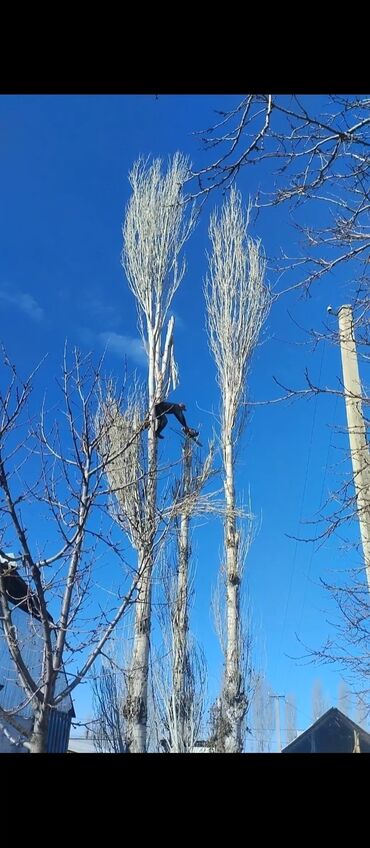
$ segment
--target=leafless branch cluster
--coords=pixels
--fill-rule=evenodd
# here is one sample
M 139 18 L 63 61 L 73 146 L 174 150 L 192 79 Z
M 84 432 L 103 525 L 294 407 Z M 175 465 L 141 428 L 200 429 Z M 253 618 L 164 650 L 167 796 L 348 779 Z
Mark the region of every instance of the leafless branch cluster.
M 297 713 L 296 702 L 295 698 L 293 694 L 288 694 L 285 700 L 285 716 L 286 738 L 286 745 L 290 744 L 297 736 Z
M 93 680 L 94 707 L 96 718 L 93 725 L 96 750 L 102 753 L 126 753 L 125 730 L 122 712 L 123 693 L 120 684 L 122 680 L 122 674 L 118 675 L 116 669 L 108 662 L 104 662 L 98 677 Z
M 205 168 L 192 173 L 198 185 L 190 194 L 194 197 L 207 195 L 214 187 L 229 187 L 243 166 L 261 167 L 261 182 L 270 182 L 271 188 L 267 193 L 260 192 L 256 202 L 258 207 L 288 203 L 296 212 L 302 204 L 314 201 L 316 211 L 310 224 L 307 204 L 305 223 L 295 216 L 296 227 L 304 239 L 305 247 L 298 260 L 286 257 L 286 263 L 277 263 L 280 268 L 297 268 L 301 277 L 296 285 L 307 286 L 344 263 L 350 263 L 352 281 L 356 281 L 359 297 L 368 296 L 368 260 L 370 244 L 369 204 L 370 150 L 370 100 L 368 96 L 346 95 L 311 96 L 254 94 L 245 96 L 231 111 L 220 112 L 220 120 L 200 135 L 211 160 Z
M 252 699 L 252 714 L 251 718 L 252 732 L 252 742 L 255 752 L 260 753 L 267 753 L 271 751 L 272 738 L 275 726 L 275 722 L 273 706 L 273 701 L 271 697 L 271 688 L 269 687 L 265 677 L 261 674 L 256 674 L 254 680 L 254 689 Z
M 191 563 L 190 520 L 207 508 L 207 495 L 202 497 L 202 489 L 213 474 L 213 444 L 203 464 L 196 455 L 189 438 L 184 445 L 181 478 L 173 485 L 173 501 L 176 507 L 173 518 L 175 533 L 174 550 L 169 543 L 162 557 L 159 582 L 160 586 L 158 612 L 163 644 L 161 661 L 154 661 L 153 672 L 156 691 L 156 706 L 161 728 L 161 735 L 166 741 L 166 749 L 173 753 L 184 753 L 193 751 L 199 732 L 204 711 L 206 668 L 203 654 L 191 636 L 189 622 L 194 574 Z
M 29 409 L 33 377 L 21 381 L 5 355 L 4 366 L 10 376 L 0 397 L 0 505 L 1 525 L 0 610 L 5 640 L 22 690 L 35 716 L 30 745 L 31 750 L 45 750 L 49 712 L 63 702 L 86 675 L 125 612 L 136 598 L 137 575 L 133 573 L 128 583 L 122 542 L 115 536 L 107 509 L 106 464 L 98 453 L 102 432 L 96 425 L 96 410 L 101 391 L 101 362 L 95 367 L 91 357 L 84 357 L 75 350 L 71 363 L 65 350 L 60 387 L 63 404 L 58 420 L 52 423 L 44 400 L 39 423 Z M 33 629 L 43 647 L 43 661 L 35 673 L 25 658 L 28 637 L 23 640 L 17 617 L 19 610 L 27 612 Z M 116 591 L 110 597 L 104 591 L 99 602 L 96 584 L 98 562 L 104 563 L 105 550 L 116 567 Z M 123 456 L 128 445 L 121 443 L 118 456 Z M 96 598 L 92 604 L 92 589 Z
M 169 753 L 193 753 L 201 729 L 204 716 L 207 679 L 207 668 L 203 652 L 192 636 L 188 634 L 183 669 L 183 681 L 180 698 L 174 684 L 174 664 L 175 654 L 174 631 L 168 628 L 168 621 L 163 621 L 163 652 L 154 652 L 152 668 L 155 697 L 155 708 L 157 727 L 157 733 L 162 752 Z
M 144 401 L 136 388 L 128 395 L 128 402 L 124 410 L 121 410 L 115 396 L 108 392 L 106 398 L 101 401 L 98 417 L 102 431 L 102 437 L 99 444 L 100 453 L 104 458 L 112 500 L 112 513 L 129 538 L 136 551 L 142 546 L 146 536 L 148 523 L 145 509 L 146 501 L 147 472 L 145 466 L 145 458 L 143 442 Z
M 169 385 L 164 385 L 166 366 L 170 366 L 174 387 L 176 386 L 177 372 L 171 344 L 172 326 L 166 336 L 163 358 L 160 348 L 160 339 L 174 295 L 182 280 L 186 269 L 185 260 L 180 258 L 180 254 L 195 225 L 195 210 L 184 205 L 182 194 L 185 181 L 189 173 L 190 162 L 178 152 L 169 163 L 167 172 L 162 175 L 162 161 L 156 158 L 150 165 L 141 158 L 136 161 L 129 176 L 132 192 L 126 211 L 123 227 L 123 241 L 122 262 L 128 282 L 136 300 L 142 337 L 149 353 L 151 343 L 155 348 L 156 381 L 158 386 L 159 396 L 168 394 Z
M 271 302 L 269 292 L 264 282 L 266 264 L 260 243 L 247 236 L 248 217 L 243 214 L 241 195 L 232 187 L 228 201 L 219 215 L 214 211 L 210 221 L 210 237 L 213 250 L 209 262 L 209 274 L 206 281 L 205 293 L 210 347 L 216 363 L 218 378 L 223 400 L 224 427 L 231 430 L 234 425 L 237 411 L 244 389 L 247 370 L 251 355 L 257 343 L 262 326 L 267 316 Z

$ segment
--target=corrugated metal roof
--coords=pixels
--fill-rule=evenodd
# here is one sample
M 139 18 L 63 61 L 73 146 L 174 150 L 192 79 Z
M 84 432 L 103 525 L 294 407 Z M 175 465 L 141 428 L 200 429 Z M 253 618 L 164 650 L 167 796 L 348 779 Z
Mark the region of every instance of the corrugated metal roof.
M 95 746 L 94 739 L 82 738 L 70 738 L 68 745 L 68 752 L 75 753 L 98 753 L 98 752 Z M 105 753 L 111 753 L 109 750 Z

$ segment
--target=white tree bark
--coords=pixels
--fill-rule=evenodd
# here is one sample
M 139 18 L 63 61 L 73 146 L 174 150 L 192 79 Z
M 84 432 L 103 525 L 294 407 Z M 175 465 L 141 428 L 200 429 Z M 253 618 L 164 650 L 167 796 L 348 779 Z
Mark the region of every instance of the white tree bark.
M 213 250 L 211 256 L 205 291 L 210 349 L 215 359 L 221 395 L 221 439 L 223 458 L 225 499 L 226 505 L 224 528 L 226 587 L 226 651 L 223 687 L 217 710 L 217 734 L 216 749 L 225 752 L 241 752 L 243 721 L 248 706 L 243 675 L 242 650 L 243 636 L 240 609 L 240 594 L 243 563 L 239 548 L 240 534 L 237 527 L 234 476 L 234 447 L 237 440 L 237 424 L 241 409 L 248 365 L 270 305 L 270 295 L 264 283 L 265 263 L 259 243 L 247 236 L 248 214 L 244 216 L 241 204 L 241 196 L 232 188 L 230 196 L 223 206 L 219 218 L 216 211 L 211 217 L 209 232 Z
M 113 514 L 129 538 L 137 554 L 138 593 L 135 608 L 134 641 L 127 682 L 127 690 L 122 709 L 126 727 L 126 745 L 129 752 L 135 753 L 144 751 L 147 716 L 147 689 L 149 656 L 152 549 L 155 531 L 155 516 L 152 509 L 156 496 L 153 486 L 157 476 L 150 471 L 156 466 L 156 448 L 153 423 L 149 430 L 148 469 L 146 466 L 142 436 L 144 415 L 143 402 L 138 389 L 134 386 L 126 413 L 122 413 L 113 397 L 108 394 L 101 406 L 100 417 L 104 422 L 104 439 L 102 451 L 107 463 L 109 484 L 117 502 L 112 506 Z M 129 443 L 130 447 L 122 457 L 122 445 Z M 150 369 L 150 386 L 153 382 L 153 369 Z
M 123 710 L 127 728 L 127 745 L 129 753 L 144 753 L 146 749 L 147 707 L 149 659 L 151 603 L 151 551 L 143 549 L 139 554 L 139 566 L 140 580 L 139 591 L 135 614 L 134 642 L 128 681 L 128 692 Z
M 143 543 L 139 549 L 140 592 L 136 610 L 134 639 L 127 705 L 128 747 L 131 753 L 143 753 L 146 749 L 148 669 L 151 620 L 151 592 L 154 563 L 154 547 L 157 525 L 156 509 L 157 503 L 157 445 L 155 433 L 155 404 L 165 398 L 171 383 L 175 389 L 177 376 L 173 352 L 173 317 L 164 335 L 165 325 L 173 298 L 185 272 L 184 260 L 179 265 L 179 255 L 194 226 L 195 221 L 193 210 L 185 206 L 182 199 L 182 189 L 189 172 L 189 162 L 178 152 L 169 163 L 166 174 L 161 173 L 161 160 L 156 160 L 149 166 L 140 158 L 134 165 L 130 175 L 132 194 L 127 207 L 123 230 L 123 248 L 122 259 L 128 282 L 137 302 L 140 329 L 148 357 L 148 401 L 150 420 L 148 434 L 146 510 L 146 523 Z
M 189 545 L 189 524 L 190 520 L 189 511 L 186 507 L 181 515 L 178 544 L 178 562 L 177 591 L 175 605 L 173 627 L 174 654 L 173 661 L 173 703 L 177 733 L 177 744 L 176 749 L 178 753 L 185 753 L 187 749 L 187 712 L 186 685 L 186 664 L 188 645 L 188 595 L 189 561 L 190 550 Z M 191 480 L 192 447 L 187 437 L 184 449 L 183 476 L 183 490 L 182 494 L 185 499 L 190 492 Z
M 170 753 L 193 753 L 204 713 L 206 682 L 206 667 L 202 651 L 192 637 L 189 627 L 189 617 L 194 575 L 191 560 L 190 527 L 191 521 L 196 514 L 217 510 L 212 494 L 201 494 L 213 471 L 214 446 L 212 442 L 205 462 L 200 462 L 196 455 L 193 439 L 187 438 L 184 443 L 181 479 L 174 484 L 170 516 L 176 520 L 175 551 L 172 557 L 171 538 L 167 538 L 167 545 L 162 557 L 159 581 L 161 586 L 158 613 L 163 642 L 160 649 L 160 658 L 154 658 L 153 667 L 157 737 L 160 747 Z
M 240 587 L 241 577 L 239 573 L 238 542 L 238 537 L 236 529 L 235 508 L 233 446 L 230 435 L 225 433 L 224 447 L 226 512 L 225 521 L 226 573 L 227 642 L 226 647 L 226 662 L 223 697 L 224 705 L 225 731 L 225 738 L 224 742 L 225 752 L 240 752 L 242 748 L 242 724 L 247 704 L 244 689 L 241 670 L 240 619 Z
M 46 746 L 49 712 L 47 709 L 36 710 L 32 732 L 29 740 L 25 746 L 29 749 L 30 753 L 46 753 Z

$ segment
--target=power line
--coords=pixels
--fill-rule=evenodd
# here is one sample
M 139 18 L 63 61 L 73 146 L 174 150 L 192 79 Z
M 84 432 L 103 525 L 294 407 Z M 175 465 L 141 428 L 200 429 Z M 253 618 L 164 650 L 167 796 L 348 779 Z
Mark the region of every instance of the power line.
M 297 536 L 302 520 L 303 509 L 306 496 L 306 494 L 311 456 L 313 443 L 313 439 L 316 422 L 318 394 L 316 394 L 315 398 L 310 439 L 303 487 L 301 499 L 299 517 L 297 529 Z M 290 575 L 289 587 L 287 597 L 280 642 L 280 652 L 282 649 L 283 642 L 288 610 L 290 602 L 293 579 L 295 572 L 299 538 L 296 538 Z M 320 385 L 321 379 L 325 349 L 325 342 L 323 343 L 318 382 Z
M 330 436 L 326 459 L 325 468 L 322 484 L 320 498 L 319 502 L 321 507 L 323 499 L 324 490 L 326 483 L 327 472 L 329 460 L 330 452 L 333 446 L 333 435 L 334 423 L 336 416 L 338 401 L 338 394 L 335 398 L 333 416 L 330 432 Z M 310 576 L 313 559 L 314 554 L 317 552 L 318 548 L 315 549 L 312 545 L 306 577 L 301 613 L 298 626 L 298 632 L 300 631 L 302 623 L 303 616 L 307 595 L 309 578 Z

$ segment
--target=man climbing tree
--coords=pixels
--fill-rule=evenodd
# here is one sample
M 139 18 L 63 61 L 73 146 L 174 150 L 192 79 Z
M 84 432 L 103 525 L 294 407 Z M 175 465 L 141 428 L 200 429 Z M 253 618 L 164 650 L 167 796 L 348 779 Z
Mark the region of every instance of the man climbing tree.
M 161 439 L 165 438 L 161 434 L 168 422 L 167 414 L 174 414 L 181 425 L 186 435 L 195 439 L 200 433 L 194 429 L 189 428 L 186 422 L 184 414 L 186 407 L 184 403 L 176 403 L 164 401 L 155 404 L 154 408 L 156 423 L 156 437 Z M 147 429 L 150 425 L 150 419 L 148 418 L 145 422 L 145 426 Z
M 157 438 L 164 438 L 161 434 L 162 431 L 168 423 L 168 419 L 166 413 L 175 415 L 175 416 L 181 425 L 186 435 L 195 438 L 198 436 L 198 431 L 188 427 L 183 413 L 186 409 L 185 404 L 181 403 L 178 404 L 164 401 L 155 405 L 156 429 L 156 434 Z
M 148 379 L 147 404 L 150 420 L 146 458 L 145 496 L 140 502 L 139 510 L 141 526 L 140 533 L 136 532 L 139 584 L 138 598 L 135 607 L 135 618 L 130 665 L 127 680 L 127 696 L 124 706 L 126 720 L 127 748 L 130 753 L 144 753 L 147 749 L 148 689 L 153 573 L 158 553 L 159 512 L 157 508 L 157 489 L 158 473 L 155 405 L 168 395 L 171 385 L 174 390 L 177 384 L 177 370 L 173 347 L 174 316 L 169 317 L 172 301 L 185 273 L 185 262 L 180 257 L 184 246 L 192 232 L 196 222 L 195 209 L 182 201 L 182 189 L 189 176 L 191 167 L 186 157 L 177 152 L 169 161 L 167 169 L 163 174 L 161 159 L 150 161 L 139 158 L 130 172 L 131 196 L 127 205 L 123 227 L 123 242 L 122 261 L 129 286 L 134 295 L 138 308 L 140 333 L 148 356 Z

